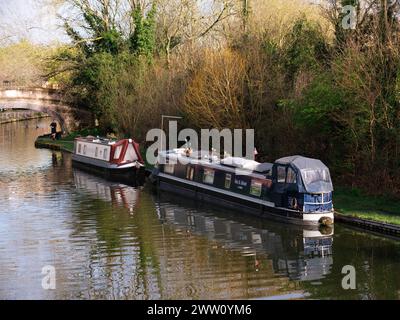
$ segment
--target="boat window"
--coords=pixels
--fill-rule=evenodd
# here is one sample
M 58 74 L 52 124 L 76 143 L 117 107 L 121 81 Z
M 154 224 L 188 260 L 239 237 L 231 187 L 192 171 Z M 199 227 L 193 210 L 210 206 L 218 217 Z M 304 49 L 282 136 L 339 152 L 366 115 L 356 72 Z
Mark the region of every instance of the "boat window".
M 127 150 L 127 151 L 125 155 L 124 161 L 130 162 L 128 161 L 134 161 L 138 160 L 138 159 L 134 146 L 131 144 L 129 144 Z
M 115 150 L 114 155 L 114 159 L 118 159 L 120 158 L 123 146 L 121 144 L 119 147 L 118 145 L 116 149 Z
M 175 166 L 172 164 L 165 164 L 164 167 L 164 173 L 173 174 L 174 174 L 174 172 Z
M 214 183 L 214 179 L 215 171 L 211 169 L 204 169 L 203 180 L 203 182 L 208 184 L 212 184 Z
M 251 194 L 255 196 L 260 197 L 262 192 L 262 183 L 258 181 L 254 180 L 251 181 L 250 194 Z
M 286 181 L 286 167 L 282 166 L 278 166 L 277 171 L 277 182 L 280 183 L 285 183 Z
M 194 168 L 189 166 L 187 168 L 186 175 L 186 179 L 191 180 L 195 179 L 194 178 Z
M 83 155 L 86 155 L 86 151 L 87 147 L 85 144 L 83 147 Z
M 96 147 L 95 152 L 95 156 L 97 159 L 98 155 L 98 147 Z
M 106 160 L 108 159 L 108 152 L 107 148 L 105 148 L 103 154 L 103 159 Z
M 329 182 L 331 181 L 330 175 L 328 170 L 320 169 L 322 170 L 303 170 L 302 173 L 303 173 L 304 181 L 307 185 L 312 184 L 312 183 L 321 181 L 330 183 Z
M 288 169 L 287 176 L 287 183 L 292 184 L 298 183 L 297 182 L 296 173 L 293 169 L 289 167 Z
M 82 148 L 82 146 L 79 142 L 78 147 L 78 154 L 81 154 Z
M 230 189 L 231 188 L 232 176 L 231 174 L 226 174 L 225 177 L 225 187 L 226 189 Z

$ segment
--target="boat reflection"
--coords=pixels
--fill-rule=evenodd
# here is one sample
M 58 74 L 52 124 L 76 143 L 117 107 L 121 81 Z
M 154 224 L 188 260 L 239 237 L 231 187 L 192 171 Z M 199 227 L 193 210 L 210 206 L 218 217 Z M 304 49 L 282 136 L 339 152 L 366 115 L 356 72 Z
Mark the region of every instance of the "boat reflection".
M 242 216 L 222 210 L 194 207 L 192 203 L 170 195 L 163 194 L 162 198 L 158 198 L 156 202 L 156 209 L 158 218 L 162 225 L 168 226 L 179 232 L 208 240 L 212 249 L 214 243 L 218 243 L 218 248 L 238 252 L 242 256 L 254 259 L 254 268 L 257 272 L 260 265 L 270 265 L 275 275 L 286 277 L 292 280 L 307 281 L 314 281 L 322 279 L 330 273 L 333 262 L 332 253 L 333 235 L 334 231 L 332 227 L 327 227 L 318 230 L 312 227 L 297 226 L 265 220 L 254 217 Z M 96 198 L 110 203 L 114 206 L 127 209 L 133 214 L 138 207 L 140 190 L 126 185 L 112 182 L 74 168 L 74 179 L 76 187 Z
M 219 241 L 226 249 L 240 251 L 243 256 L 254 256 L 256 269 L 262 257 L 267 256 L 267 260 L 271 260 L 274 272 L 278 275 L 288 276 L 291 280 L 310 281 L 320 280 L 330 273 L 333 264 L 332 251 L 333 237 L 334 231 L 332 226 L 317 230 L 301 226 L 294 226 L 281 223 L 266 221 L 257 218 L 241 217 L 237 214 L 231 214 L 226 212 L 195 208 L 187 205 L 178 205 L 174 202 L 163 200 L 159 202 L 158 211 L 159 217 L 162 223 L 175 226 L 190 233 L 205 237 L 212 241 Z
M 85 172 L 78 169 L 74 168 L 73 173 L 75 185 L 78 188 L 88 193 L 94 197 L 110 203 L 115 206 L 128 209 L 132 214 L 139 200 L 140 190 L 136 188 L 127 185 L 106 180 L 102 178 Z

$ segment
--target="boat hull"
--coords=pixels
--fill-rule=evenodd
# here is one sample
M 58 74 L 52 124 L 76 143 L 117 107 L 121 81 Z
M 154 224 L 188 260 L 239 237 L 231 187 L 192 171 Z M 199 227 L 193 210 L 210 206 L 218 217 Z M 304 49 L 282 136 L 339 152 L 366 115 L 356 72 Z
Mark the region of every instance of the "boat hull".
M 230 193 L 197 183 L 189 184 L 174 177 L 170 177 L 167 175 L 158 173 L 153 177 L 156 184 L 160 190 L 174 193 L 186 198 L 194 199 L 200 202 L 205 202 L 253 215 L 278 221 L 301 225 L 319 226 L 321 218 L 329 218 L 333 224 L 334 216 L 333 212 L 328 212 L 312 214 L 303 213 L 299 211 L 278 207 L 271 205 L 266 201 L 260 201 L 256 202 L 252 199 L 238 195 Z
M 119 182 L 122 182 L 128 185 L 136 186 L 144 184 L 145 178 L 145 168 L 143 167 L 138 168 L 134 165 L 130 166 L 122 167 L 113 166 L 106 163 L 99 165 L 98 161 L 93 161 L 93 159 L 82 159 L 83 157 L 74 154 L 72 157 L 73 166 L 80 169 L 100 176 L 108 180 Z

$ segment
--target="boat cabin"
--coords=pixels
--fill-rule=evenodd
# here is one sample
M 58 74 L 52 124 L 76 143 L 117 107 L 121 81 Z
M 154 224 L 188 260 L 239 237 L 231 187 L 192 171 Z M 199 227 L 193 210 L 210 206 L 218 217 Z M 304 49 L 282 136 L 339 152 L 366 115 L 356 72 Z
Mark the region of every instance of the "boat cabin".
M 91 137 L 84 138 L 75 138 L 74 154 L 80 156 L 106 162 L 117 165 L 122 165 L 136 162 L 143 163 L 139 150 L 139 145 L 131 139 L 126 139 L 115 141 L 107 139 Z
M 275 196 L 275 201 L 279 204 L 308 213 L 313 212 L 325 212 L 333 210 L 332 196 L 333 190 L 333 186 L 329 170 L 320 160 L 308 158 L 300 156 L 290 156 L 275 161 L 273 168 L 273 189 L 272 191 Z

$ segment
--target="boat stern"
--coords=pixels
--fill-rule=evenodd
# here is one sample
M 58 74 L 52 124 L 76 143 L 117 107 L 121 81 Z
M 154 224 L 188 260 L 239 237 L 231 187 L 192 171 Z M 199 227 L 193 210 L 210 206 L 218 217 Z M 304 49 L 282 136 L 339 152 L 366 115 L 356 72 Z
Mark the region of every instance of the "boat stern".
M 323 225 L 332 225 L 334 222 L 333 194 L 334 192 L 324 192 L 326 193 L 306 194 L 303 195 L 303 219 L 306 221 L 311 221 L 316 222 Z

